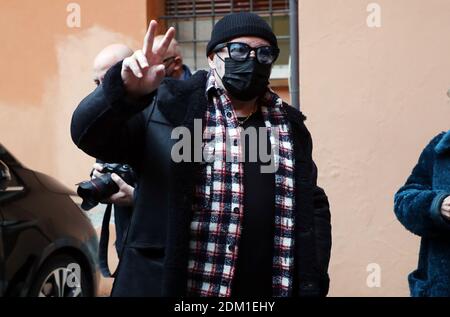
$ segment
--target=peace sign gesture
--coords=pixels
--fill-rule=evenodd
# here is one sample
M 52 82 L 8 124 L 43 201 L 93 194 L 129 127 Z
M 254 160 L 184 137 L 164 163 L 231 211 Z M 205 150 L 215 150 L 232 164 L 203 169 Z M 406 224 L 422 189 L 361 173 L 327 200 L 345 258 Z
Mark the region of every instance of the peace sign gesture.
M 129 95 L 137 98 L 148 94 L 156 90 L 164 78 L 165 76 L 165 67 L 163 63 L 164 56 L 171 42 L 175 35 L 175 30 L 173 27 L 169 28 L 160 44 L 156 47 L 153 46 L 156 29 L 158 25 L 156 21 L 152 20 L 150 24 L 143 43 L 143 49 L 135 51 L 133 55 L 125 59 L 122 66 L 121 75 L 126 90 Z

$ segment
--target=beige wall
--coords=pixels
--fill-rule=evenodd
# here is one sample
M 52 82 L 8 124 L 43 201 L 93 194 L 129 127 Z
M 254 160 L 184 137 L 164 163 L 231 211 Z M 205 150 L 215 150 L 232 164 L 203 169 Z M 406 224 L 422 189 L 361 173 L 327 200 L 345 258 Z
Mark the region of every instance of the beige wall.
M 330 274 L 332 279 L 331 296 L 401 296 L 408 295 L 406 276 L 416 265 L 419 240 L 403 228 L 396 220 L 392 211 L 393 195 L 409 174 L 422 149 L 435 134 L 449 128 L 450 102 L 446 94 L 450 84 L 450 43 L 447 39 L 450 28 L 450 2 L 446 0 L 414 0 L 376 1 L 382 8 L 382 26 L 376 30 L 366 26 L 366 5 L 373 1 L 351 0 L 300 0 L 301 101 L 303 110 L 309 117 L 308 124 L 315 142 L 314 154 L 319 166 L 320 182 L 327 190 L 332 207 L 334 242 Z M 366 266 L 370 263 L 377 263 L 382 267 L 382 288 L 367 288 L 366 283 Z
M 69 28 L 65 22 L 69 14 L 66 10 L 68 4 L 74 1 L 54 0 L 1 0 L 0 5 L 0 35 L 3 44 L 0 50 L 0 68 L 4 77 L 0 81 L 0 141 L 20 160 L 29 167 L 50 174 L 75 190 L 75 184 L 87 178 L 94 160 L 75 148 L 70 138 L 69 126 L 72 112 L 81 99 L 95 88 L 91 70 L 93 59 L 98 52 L 107 45 L 119 42 L 128 44 L 135 49 L 139 46 L 145 33 L 147 21 L 146 0 L 133 0 L 132 6 L 120 0 L 76 0 L 81 8 L 81 28 Z M 102 279 L 99 291 L 100 295 L 108 295 L 112 283 L 111 279 Z M 115 263 L 114 252 L 115 248 L 110 245 L 111 257 Z
M 2 39 L 2 48 L 0 52 L 0 68 L 3 74 L 0 86 L 0 142 L 6 146 L 23 162 L 30 167 L 54 175 L 73 188 L 74 184 L 84 179 L 88 174 L 93 160 L 76 149 L 70 139 L 69 128 L 71 114 L 81 98 L 94 89 L 91 67 L 95 55 L 105 46 L 117 42 L 124 42 L 135 47 L 145 33 L 146 18 L 146 0 L 133 0 L 132 6 L 120 0 L 79 0 L 75 1 L 53 0 L 1 0 L 0 5 L 0 35 Z M 81 7 L 81 28 L 69 28 L 66 23 L 68 13 L 65 8 L 72 2 L 77 2 Z
M 450 44 L 445 41 L 450 25 L 450 3 L 446 0 L 414 0 L 378 1 L 382 9 L 382 28 L 371 29 L 366 26 L 366 6 L 371 1 L 355 0 L 300 0 L 301 103 L 315 142 L 314 154 L 319 167 L 319 181 L 328 193 L 332 206 L 334 242 L 330 272 L 332 280 L 331 296 L 404 296 L 408 294 L 405 275 L 416 266 L 418 240 L 399 226 L 392 212 L 393 193 L 405 181 L 421 150 L 432 136 L 447 128 L 450 105 L 445 93 L 450 86 Z M 69 127 L 71 114 L 78 102 L 94 88 L 91 78 L 91 63 L 96 53 L 109 43 L 124 42 L 135 48 L 139 46 L 146 28 L 148 9 L 144 0 L 123 1 L 115 0 L 77 0 L 82 10 L 82 27 L 73 29 L 66 27 L 66 5 L 72 1 L 56 0 L 2 0 L 0 4 L 0 36 L 3 44 L 0 53 L 0 67 L 3 77 L 0 84 L 0 141 L 29 167 L 51 174 L 73 188 L 75 183 L 85 178 L 93 160 L 77 150 L 70 140 Z M 368 263 L 378 263 L 382 270 L 382 288 L 367 288 L 366 283 Z

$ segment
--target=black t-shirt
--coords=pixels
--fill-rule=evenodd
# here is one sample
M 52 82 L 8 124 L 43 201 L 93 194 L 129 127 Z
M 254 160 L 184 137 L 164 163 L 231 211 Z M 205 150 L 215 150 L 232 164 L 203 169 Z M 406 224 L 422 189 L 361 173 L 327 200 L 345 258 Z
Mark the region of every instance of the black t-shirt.
M 258 145 L 252 144 L 248 144 L 250 139 L 246 136 L 245 145 L 244 180 L 244 213 L 241 237 L 237 259 L 236 270 L 232 287 L 232 296 L 264 296 L 268 297 L 272 296 L 272 278 L 274 234 L 275 200 L 275 178 L 274 173 L 261 173 L 261 165 L 266 165 L 269 163 L 262 163 L 258 154 L 256 163 L 248 160 L 251 158 L 251 153 L 258 150 Z M 259 135 L 258 128 L 265 127 L 264 120 L 261 112 L 257 111 L 243 124 L 243 128 L 256 127 L 259 145 Z M 268 133 L 266 131 L 267 139 L 267 149 L 263 149 L 265 153 L 270 153 L 270 142 Z

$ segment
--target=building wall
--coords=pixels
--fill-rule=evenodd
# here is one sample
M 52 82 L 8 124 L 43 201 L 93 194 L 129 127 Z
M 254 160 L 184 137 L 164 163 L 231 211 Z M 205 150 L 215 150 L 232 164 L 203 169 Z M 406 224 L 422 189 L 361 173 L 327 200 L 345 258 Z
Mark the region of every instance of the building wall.
M 450 79 L 450 45 L 444 41 L 450 26 L 450 2 L 443 0 L 415 0 L 377 1 L 382 10 L 382 27 L 373 29 L 366 26 L 368 0 L 300 0 L 300 50 L 301 104 L 315 143 L 314 155 L 319 167 L 319 181 L 329 195 L 332 208 L 334 241 L 330 271 L 332 281 L 330 294 L 334 296 L 404 296 L 408 295 L 406 276 L 416 265 L 419 240 L 402 228 L 392 213 L 393 194 L 405 180 L 423 148 L 431 137 L 447 128 L 447 118 L 450 113 L 449 100 L 446 95 Z M 2 0 L 0 4 L 0 34 L 3 44 L 0 53 L 0 66 L 4 78 L 0 84 L 0 141 L 29 167 L 55 176 L 70 187 L 87 177 L 93 160 L 75 148 L 70 138 L 69 129 L 71 115 L 77 103 L 93 89 L 91 67 L 94 56 L 106 45 L 117 42 L 125 42 L 135 49 L 140 47 L 149 17 L 159 16 L 156 1 L 134 0 L 126 3 L 118 0 L 77 0 L 81 7 L 81 28 L 69 28 L 66 23 L 68 0 Z M 381 269 L 381 288 L 367 287 L 367 266 L 371 263 L 379 264 Z M 286 89 L 277 87 L 282 97 L 288 97 Z
M 332 208 L 334 242 L 330 272 L 332 281 L 330 294 L 336 296 L 408 296 L 406 275 L 416 267 L 419 239 L 404 229 L 395 218 L 393 211 L 393 195 L 405 181 L 423 148 L 433 136 L 449 128 L 450 102 L 446 94 L 450 84 L 450 42 L 446 41 L 450 27 L 450 2 L 445 0 L 380 0 L 375 2 L 381 6 L 381 28 L 369 28 L 366 23 L 368 1 L 354 0 L 300 0 L 299 16 L 300 26 L 300 55 L 301 99 L 302 109 L 309 118 L 307 122 L 314 139 L 314 155 L 319 167 L 319 182 L 327 190 Z M 367 265 L 371 263 L 379 264 L 381 271 L 381 288 L 367 288 Z
M 28 167 L 44 172 L 57 178 L 75 190 L 75 184 L 87 178 L 89 174 L 94 160 L 77 149 L 71 141 L 69 129 L 72 112 L 81 99 L 95 88 L 91 69 L 95 55 L 107 45 L 119 42 L 128 44 L 135 49 L 139 48 L 146 30 L 147 16 L 145 0 L 133 0 L 133 5 L 124 5 L 125 1 L 115 0 L 76 0 L 81 9 L 81 28 L 70 28 L 66 22 L 68 15 L 67 6 L 74 1 L 56 0 L 1 0 L 0 5 L 0 35 L 2 39 L 2 48 L 0 52 L 0 68 L 4 74 L 0 84 L 0 141 L 20 160 Z M 111 279 L 102 279 L 100 287 L 100 295 L 107 295 L 112 284 Z M 109 250 L 115 250 L 112 245 Z
M 146 0 L 133 0 L 133 5 L 124 6 L 124 2 L 119 0 L 76 0 L 81 8 L 81 28 L 69 28 L 66 22 L 68 16 L 67 5 L 74 1 L 34 0 L 2 0 L 0 4 L 0 34 L 3 42 L 0 52 L 0 66 L 3 72 L 3 78 L 0 85 L 0 128 L 1 142 L 29 167 L 54 175 L 71 187 L 88 176 L 93 160 L 77 150 L 71 141 L 69 131 L 71 113 L 82 98 L 95 88 L 91 70 L 94 57 L 104 46 L 117 42 L 123 42 L 137 49 L 145 33 L 145 26 L 147 22 Z

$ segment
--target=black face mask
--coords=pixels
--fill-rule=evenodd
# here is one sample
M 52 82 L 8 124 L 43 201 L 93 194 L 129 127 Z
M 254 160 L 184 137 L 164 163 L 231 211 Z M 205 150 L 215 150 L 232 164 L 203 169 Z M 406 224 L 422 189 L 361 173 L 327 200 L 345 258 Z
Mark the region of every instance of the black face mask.
M 246 101 L 259 97 L 267 90 L 271 71 L 271 64 L 265 65 L 258 62 L 253 58 L 249 58 L 246 60 L 241 62 L 232 60 L 231 58 L 225 58 L 224 62 L 225 64 L 225 73 L 222 80 L 224 87 L 231 96 L 237 100 Z

